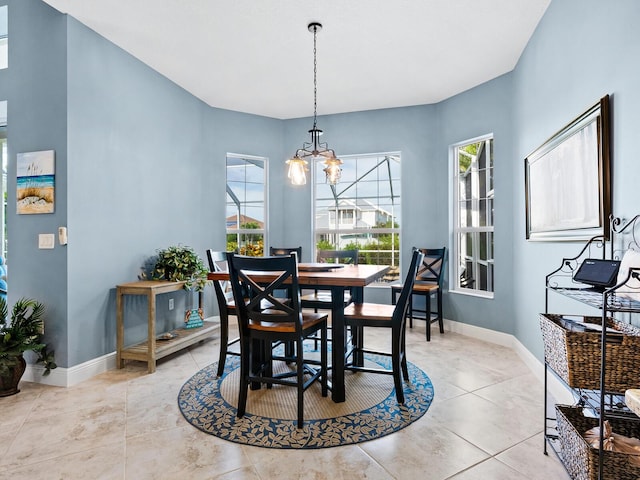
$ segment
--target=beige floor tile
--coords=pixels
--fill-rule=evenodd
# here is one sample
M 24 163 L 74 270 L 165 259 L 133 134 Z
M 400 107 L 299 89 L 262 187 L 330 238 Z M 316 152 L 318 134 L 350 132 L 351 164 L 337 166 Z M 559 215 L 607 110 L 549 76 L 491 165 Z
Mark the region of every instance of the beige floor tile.
M 124 410 L 106 406 L 92 408 L 87 408 L 68 413 L 57 414 L 52 411 L 50 416 L 40 416 L 35 419 L 27 419 L 18 432 L 10 448 L 0 460 L 0 467 L 11 469 L 24 465 L 31 464 L 115 443 L 124 439 L 125 424 Z
M 53 388 L 41 393 L 30 415 L 31 420 L 49 416 L 51 412 L 51 404 L 56 406 L 55 412 L 59 414 L 68 413 L 87 408 L 110 407 L 123 410 L 125 403 L 127 391 L 127 386 L 123 383 L 106 382 L 102 380 L 93 379 L 70 388 Z
M 361 444 L 361 448 L 379 463 L 397 479 L 429 478 L 429 480 L 436 480 L 445 479 L 456 473 L 489 457 L 487 454 L 442 426 L 432 421 L 425 415 L 415 423 L 396 433 L 382 438 Z
M 491 458 L 483 462 L 468 469 L 461 473 L 455 475 L 449 480 L 479 480 L 483 479 L 490 480 L 530 480 L 530 478 L 514 470 L 513 469 L 497 460 Z
M 215 480 L 262 480 L 254 466 L 250 466 L 224 473 L 220 475 L 212 477 L 211 478 Z
M 124 460 L 125 456 L 125 444 L 123 440 L 113 445 L 107 445 L 68 455 L 17 468 L 0 473 L 0 480 L 18 480 L 22 479 L 37 480 L 51 480 L 55 479 L 74 480 L 119 480 L 125 478 Z
M 127 437 L 137 436 L 163 430 L 184 426 L 185 422 L 177 403 L 177 391 L 170 390 L 163 393 L 159 393 L 153 398 L 153 402 L 146 402 L 144 399 L 136 401 L 131 400 L 127 404 L 126 422 L 127 426 Z
M 434 402 L 429 413 L 436 421 L 482 450 L 494 455 L 542 430 L 542 424 L 538 422 L 541 417 L 532 418 L 524 417 L 517 412 L 507 410 L 501 406 L 470 393 L 454 398 L 447 402 Z
M 287 479 L 464 479 L 563 480 L 567 477 L 554 455 L 542 455 L 542 388 L 512 350 L 449 332 L 441 336 L 433 326 L 432 342 L 425 342 L 425 322 L 418 322 L 407 334 L 408 361 L 425 370 L 434 385 L 435 397 L 428 412 L 414 424 L 389 436 L 361 444 L 327 449 L 282 451 L 239 445 L 203 433 L 187 424 L 178 411 L 177 395 L 184 382 L 200 369 L 218 360 L 218 336 L 159 361 L 156 373 L 150 375 L 144 362 L 127 362 L 125 368 L 109 371 L 67 390 L 23 381 L 19 395 L 0 399 L 0 480 L 79 479 L 184 479 L 260 480 L 274 478 Z M 385 347 L 388 343 L 388 332 L 378 329 L 366 334 L 367 344 Z
M 397 478 L 392 476 L 378 463 L 357 445 L 348 446 L 307 451 L 297 450 L 277 451 L 255 447 L 244 447 L 247 455 L 256 468 L 262 478 L 267 479 L 277 478 L 290 479 L 305 479 L 357 480 L 361 479 L 386 480 Z
M 221 440 L 216 437 L 203 433 L 189 425 L 181 427 L 127 438 L 126 461 L 126 478 L 140 480 L 149 479 L 162 480 L 187 479 L 192 480 L 214 478 L 225 473 L 251 466 L 241 447 L 233 443 Z
M 569 476 L 555 454 L 548 448 L 548 455 L 544 455 L 544 440 L 542 432 L 512 447 L 496 456 L 497 459 L 522 473 L 530 480 L 569 480 Z

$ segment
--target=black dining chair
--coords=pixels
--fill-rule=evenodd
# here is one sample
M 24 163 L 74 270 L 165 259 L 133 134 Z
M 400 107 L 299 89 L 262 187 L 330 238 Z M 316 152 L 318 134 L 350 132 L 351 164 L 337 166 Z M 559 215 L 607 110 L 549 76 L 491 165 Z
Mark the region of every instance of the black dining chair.
M 424 255 L 421 266 L 418 270 L 409 304 L 408 314 L 409 320 L 409 327 L 413 328 L 413 319 L 418 318 L 426 320 L 426 340 L 430 342 L 431 334 L 431 323 L 438 321 L 440 334 L 444 333 L 443 313 L 442 304 L 442 296 L 443 286 L 446 268 L 447 250 L 445 246 L 444 248 L 430 249 L 426 248 L 420 249 Z M 392 298 L 392 303 L 395 304 L 397 296 L 403 288 L 402 284 L 395 284 L 391 286 Z M 413 300 L 414 295 L 422 296 L 425 300 L 425 309 L 423 310 L 416 307 Z M 437 310 L 432 312 L 432 304 L 431 299 L 435 294 Z M 415 316 L 415 313 L 423 314 L 424 318 Z
M 246 257 L 228 253 L 229 276 L 235 301 L 240 335 L 241 365 L 237 415 L 240 419 L 245 413 L 249 385 L 253 383 L 295 386 L 297 390 L 297 426 L 302 429 L 304 421 L 304 392 L 316 381 L 320 381 L 322 397 L 328 394 L 327 372 L 327 315 L 318 313 L 302 313 L 296 256 L 292 254 L 286 257 Z M 304 340 L 317 332 L 321 333 L 320 361 L 313 359 L 307 361 L 303 347 Z M 279 342 L 296 344 L 294 358 L 274 357 L 271 345 Z M 273 361 L 294 362 L 282 373 L 274 373 Z M 292 298 L 284 299 L 275 296 L 273 292 L 291 285 Z M 261 281 L 256 272 L 269 275 L 268 279 Z M 264 308 L 265 302 L 270 308 Z M 248 301 L 244 301 L 246 293 Z
M 229 341 L 229 316 L 236 316 L 236 309 L 230 284 L 228 281 L 214 281 L 213 283 L 219 311 L 220 319 L 220 348 L 217 375 L 219 378 L 223 375 L 227 355 L 240 355 L 240 351 L 229 350 L 229 347 L 239 342 L 239 336 Z M 227 257 L 227 253 L 208 249 L 206 253 L 211 272 L 228 272 Z
M 350 250 L 318 250 L 316 258 L 318 263 L 347 264 L 358 265 L 358 249 L 352 249 Z M 331 293 L 326 290 L 318 290 L 316 289 L 311 292 L 302 294 L 302 302 L 303 308 L 313 308 L 316 313 L 320 309 L 331 309 Z M 344 300 L 345 306 L 351 302 L 351 291 L 345 291 Z
M 389 374 L 393 376 L 397 400 L 401 405 L 405 401 L 402 378 L 407 382 L 409 378 L 406 357 L 405 334 L 407 311 L 418 268 L 422 261 L 423 253 L 418 250 L 414 250 L 411 263 L 397 303 L 395 305 L 366 303 L 359 304 L 353 303 L 344 310 L 344 324 L 352 328 L 352 344 L 346 360 L 345 369 L 375 373 Z M 391 328 L 391 351 L 376 351 L 365 348 L 364 333 L 366 327 Z M 364 365 L 364 353 L 378 354 L 391 357 L 392 369 L 368 367 Z

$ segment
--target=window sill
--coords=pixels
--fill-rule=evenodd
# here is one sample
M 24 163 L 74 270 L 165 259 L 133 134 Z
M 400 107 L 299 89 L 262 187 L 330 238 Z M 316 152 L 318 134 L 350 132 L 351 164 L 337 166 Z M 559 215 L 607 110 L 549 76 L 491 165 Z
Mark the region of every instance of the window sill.
M 449 289 L 448 293 L 457 294 L 465 296 L 469 296 L 493 300 L 494 296 L 494 292 L 485 292 L 474 290 L 467 290 L 461 289 L 453 290 Z

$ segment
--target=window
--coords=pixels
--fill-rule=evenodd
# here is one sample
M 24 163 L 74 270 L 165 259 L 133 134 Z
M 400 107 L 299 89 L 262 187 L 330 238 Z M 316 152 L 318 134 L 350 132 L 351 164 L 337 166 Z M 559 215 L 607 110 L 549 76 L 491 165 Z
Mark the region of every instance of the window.
M 451 153 L 454 164 L 453 197 L 454 252 L 452 270 L 454 277 L 451 282 L 455 291 L 471 293 L 482 296 L 493 297 L 494 285 L 494 225 L 493 148 L 493 136 L 484 136 L 451 147 Z
M 228 154 L 226 162 L 226 218 L 227 250 L 238 252 L 243 255 L 256 256 L 263 256 L 265 240 L 267 207 L 266 203 L 267 181 L 266 169 L 267 165 L 267 159 L 262 157 L 255 157 L 232 154 Z
M 321 160 L 314 161 L 314 233 L 316 249 L 359 249 L 359 263 L 368 264 L 391 265 L 393 269 L 385 276 L 384 281 L 393 281 L 399 279 L 400 238 L 400 152 L 389 153 L 347 156 L 341 157 L 343 170 L 340 182 L 334 186 L 325 183 L 324 165 Z
M 6 223 L 7 201 L 7 175 L 8 163 L 7 140 L 7 101 L 0 101 L 0 163 L 2 167 L 2 174 L 0 186 L 0 191 L 2 195 L 2 203 L 0 207 L 0 252 L 6 263 L 7 257 L 7 238 Z
M 0 69 L 8 68 L 8 7 L 3 5 L 0 9 Z

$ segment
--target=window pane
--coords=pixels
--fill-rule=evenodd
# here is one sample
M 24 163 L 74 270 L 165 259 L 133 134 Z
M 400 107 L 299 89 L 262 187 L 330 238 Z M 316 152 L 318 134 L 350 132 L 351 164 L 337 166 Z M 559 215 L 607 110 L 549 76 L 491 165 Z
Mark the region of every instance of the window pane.
M 478 289 L 486 291 L 487 290 L 488 282 L 488 270 L 486 265 L 480 264 L 478 266 L 478 280 L 479 282 Z
M 479 259 L 482 260 L 486 261 L 488 258 L 488 248 L 487 244 L 488 238 L 488 234 L 485 232 L 479 234 L 480 238 L 479 253 Z
M 486 198 L 487 196 L 486 174 L 486 170 L 483 169 L 478 172 L 479 194 L 479 198 Z
M 0 9 L 0 69 L 4 69 L 8 67 L 8 6 L 2 6 Z
M 343 171 L 341 181 L 332 189 L 325 182 L 322 160 L 315 161 L 314 169 L 316 173 L 314 195 L 316 249 L 349 249 L 356 248 L 360 251 L 359 263 L 379 264 L 397 266 L 400 258 L 399 250 L 400 206 L 400 154 L 377 154 L 375 155 L 358 155 L 343 157 Z M 395 280 L 400 277 L 397 267 L 386 280 Z M 374 231 L 377 229 L 384 229 L 384 233 Z
M 239 156 L 227 156 L 227 166 L 226 170 L 227 178 L 226 212 L 227 250 L 232 251 L 237 251 L 245 255 L 262 256 L 264 252 L 264 239 L 266 212 L 266 176 L 265 172 L 266 158 L 246 158 Z M 255 233 L 249 232 L 256 229 Z
M 479 203 L 480 209 L 479 222 L 479 226 L 486 226 L 487 224 L 487 201 L 485 200 L 480 200 Z

